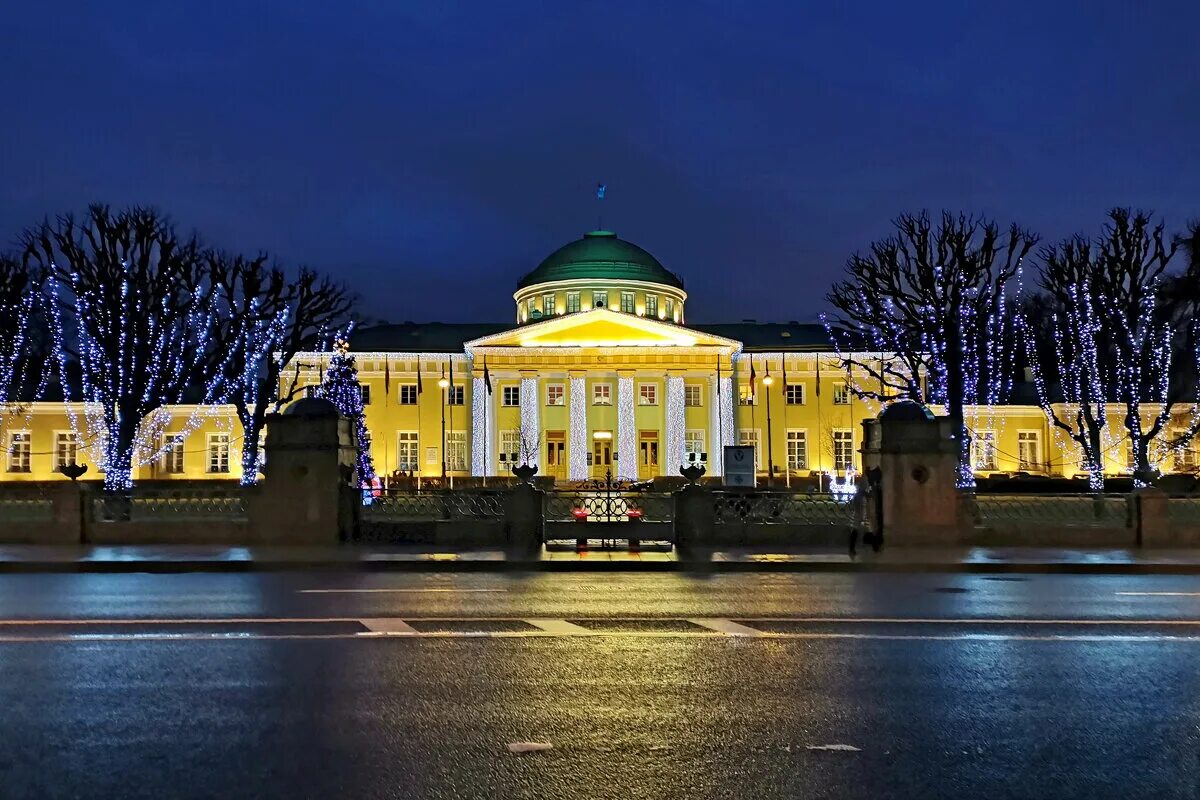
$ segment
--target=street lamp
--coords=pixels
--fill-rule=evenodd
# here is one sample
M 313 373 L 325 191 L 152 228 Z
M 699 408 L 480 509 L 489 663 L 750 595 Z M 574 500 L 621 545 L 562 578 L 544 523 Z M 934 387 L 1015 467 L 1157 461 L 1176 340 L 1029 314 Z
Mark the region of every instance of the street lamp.
M 438 384 L 442 391 L 441 395 L 442 400 L 441 411 L 441 475 L 444 482 L 447 475 L 446 443 L 446 408 L 447 394 L 446 390 L 450 383 L 443 373 L 443 377 L 439 379 Z
M 763 379 L 764 386 L 767 386 L 766 398 L 767 438 L 768 462 L 768 472 L 767 485 L 769 489 L 773 483 L 774 473 L 772 439 L 771 396 L 770 388 L 773 384 L 774 380 L 769 371 L 769 360 L 767 363 L 767 372 Z

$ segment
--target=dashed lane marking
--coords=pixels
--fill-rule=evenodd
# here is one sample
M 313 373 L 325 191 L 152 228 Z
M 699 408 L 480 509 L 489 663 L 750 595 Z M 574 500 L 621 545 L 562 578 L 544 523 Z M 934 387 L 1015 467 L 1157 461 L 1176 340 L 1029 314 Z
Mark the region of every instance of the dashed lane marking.
M 696 618 L 687 620 L 695 625 L 731 636 L 762 637 L 766 632 L 726 619 Z
M 362 619 L 358 620 L 363 626 L 367 628 L 369 633 L 389 635 L 419 635 L 419 632 L 404 620 L 395 618 L 376 618 L 374 619 Z
M 331 588 L 329 589 L 305 589 L 297 590 L 298 593 L 309 594 L 361 594 L 384 593 L 413 594 L 448 594 L 471 593 L 506 593 L 508 589 L 496 588 Z
M 596 635 L 598 632 L 562 619 L 527 619 L 523 621 L 538 628 L 544 633 L 567 636 L 590 635 Z
M 1152 596 L 1175 597 L 1200 597 L 1200 592 L 1189 592 L 1169 591 L 1151 592 L 1145 591 L 1141 592 L 1135 591 L 1115 592 L 1117 596 Z

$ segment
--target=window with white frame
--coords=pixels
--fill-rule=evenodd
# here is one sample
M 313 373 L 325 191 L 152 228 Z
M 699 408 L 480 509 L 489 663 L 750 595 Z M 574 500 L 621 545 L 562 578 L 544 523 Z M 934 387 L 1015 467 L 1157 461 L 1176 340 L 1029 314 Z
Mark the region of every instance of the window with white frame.
M 160 443 L 160 467 L 165 474 L 182 474 L 184 470 L 184 449 L 186 434 L 179 432 L 163 434 Z
M 738 384 L 738 404 L 742 406 L 756 405 L 756 395 L 751 385 L 747 384 Z
M 508 407 L 516 407 L 520 405 L 520 385 L 508 385 L 502 387 L 502 405 Z
M 561 406 L 565 405 L 565 388 L 564 384 L 558 383 L 551 383 L 546 385 L 546 406 Z
M 657 318 L 658 314 L 658 297 L 653 295 L 646 295 L 645 302 L 645 316 L 652 318 Z
M 1038 470 L 1042 464 L 1041 441 L 1041 432 L 1037 430 L 1023 430 L 1018 432 L 1018 468 L 1023 471 Z
M 703 461 L 706 453 L 705 448 L 705 432 L 701 429 L 690 429 L 685 431 L 684 440 L 684 445 L 685 461 L 688 463 L 699 463 Z
M 639 405 L 646 406 L 653 406 L 658 404 L 657 384 L 653 383 L 639 383 L 638 388 Z
M 833 405 L 849 405 L 851 401 L 851 394 L 849 386 L 843 382 L 835 382 L 833 386 Z
M 451 431 L 446 433 L 446 449 L 447 471 L 463 472 L 467 469 L 466 462 L 467 446 L 466 431 Z
M 612 405 L 611 390 L 611 384 L 607 383 L 595 383 L 592 388 L 592 405 L 607 406 Z
M 834 470 L 840 472 L 846 472 L 853 469 L 853 431 L 849 429 L 833 429 L 832 435 Z
M 738 446 L 750 446 L 754 448 L 754 462 L 756 470 L 761 468 L 761 457 L 759 443 L 759 430 L 738 430 Z
M 795 429 L 790 429 L 786 431 L 787 467 L 790 471 L 808 470 L 807 451 L 807 430 Z
M 527 300 L 527 317 L 531 319 L 538 313 L 538 301 L 536 297 L 529 297 Z
M 685 384 L 684 389 L 684 403 L 685 407 L 698 407 L 702 406 L 703 390 L 703 386 L 696 384 Z
M 361 401 L 364 406 L 370 405 L 370 385 L 363 383 L 364 384 L 359 384 Z
M 594 308 L 606 308 L 608 304 L 608 295 L 607 291 L 594 291 L 592 295 Z
M 320 397 L 322 388 L 321 384 L 309 384 L 302 387 L 303 397 L 307 398 Z
M 500 447 L 499 452 L 499 460 L 502 469 L 512 466 L 515 463 L 519 463 L 520 451 L 520 438 L 518 430 L 505 430 L 500 431 L 499 440 Z
M 447 404 L 453 406 L 461 406 L 465 404 L 465 387 L 460 383 L 453 386 L 447 387 Z
M 226 433 L 208 433 L 207 438 L 207 473 L 228 473 L 230 469 L 230 435 Z
M 58 431 L 55 435 L 55 469 L 58 470 L 69 464 L 78 463 L 78 435 L 73 431 Z
M 398 431 L 397 436 L 397 469 L 403 472 L 414 472 L 420 469 L 419 458 L 420 458 L 419 437 L 417 431 Z
M 553 293 L 543 294 L 542 301 L 542 314 L 547 317 L 555 315 L 555 296 Z
M 785 404 L 790 405 L 804 405 L 806 402 L 806 388 L 804 384 L 796 383 L 788 383 L 785 387 Z
M 664 318 L 669 321 L 674 321 L 674 300 L 668 296 L 664 301 Z
M 416 384 L 400 384 L 398 394 L 399 404 L 404 405 L 416 405 L 418 401 L 418 388 Z
M 1197 448 L 1197 443 L 1193 440 L 1175 449 L 1174 454 L 1174 462 L 1176 470 L 1182 472 L 1195 472 L 1200 464 L 1200 453 Z
M 9 433 L 8 442 L 8 448 L 7 471 L 15 473 L 31 473 L 31 456 L 32 452 L 31 437 L 31 431 L 15 431 Z
M 566 309 L 567 313 L 575 313 L 581 311 L 581 293 L 576 291 L 566 293 Z
M 625 313 L 633 313 L 635 309 L 635 293 L 624 291 L 620 293 L 620 310 Z
M 972 468 L 976 471 L 995 471 L 997 467 L 997 456 L 995 430 L 980 430 L 973 433 L 971 441 L 971 458 Z

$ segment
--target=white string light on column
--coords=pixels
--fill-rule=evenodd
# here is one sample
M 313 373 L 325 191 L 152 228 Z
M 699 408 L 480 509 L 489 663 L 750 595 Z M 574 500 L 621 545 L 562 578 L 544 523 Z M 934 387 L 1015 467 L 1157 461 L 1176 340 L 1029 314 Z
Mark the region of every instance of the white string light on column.
M 684 458 L 685 422 L 685 414 L 684 379 L 678 376 L 669 376 L 666 380 L 666 424 L 665 475 L 678 475 Z
M 617 398 L 617 446 L 618 460 L 616 472 L 619 478 L 636 481 L 637 473 L 636 426 L 634 400 L 634 379 L 630 376 L 618 377 Z
M 474 377 L 472 383 L 472 447 L 471 451 L 472 467 L 472 475 L 477 477 L 486 475 L 488 462 L 486 441 L 487 429 L 487 391 L 483 377 Z
M 589 452 L 586 386 L 586 378 L 573 376 L 570 380 L 570 412 L 569 473 L 569 481 L 587 480 L 588 475 L 587 457 Z

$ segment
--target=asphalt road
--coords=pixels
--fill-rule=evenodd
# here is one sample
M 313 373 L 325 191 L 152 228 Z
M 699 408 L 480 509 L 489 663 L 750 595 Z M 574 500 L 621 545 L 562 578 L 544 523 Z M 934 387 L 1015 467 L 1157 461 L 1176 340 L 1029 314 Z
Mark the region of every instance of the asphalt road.
M 1194 577 L 989 576 L 832 574 L 547 574 L 346 574 L 14 575 L 0 577 L 0 798 L 399 798 L 1086 797 L 1196 798 L 1200 791 L 1200 584 Z M 514 755 L 509 743 L 548 742 L 553 749 Z

